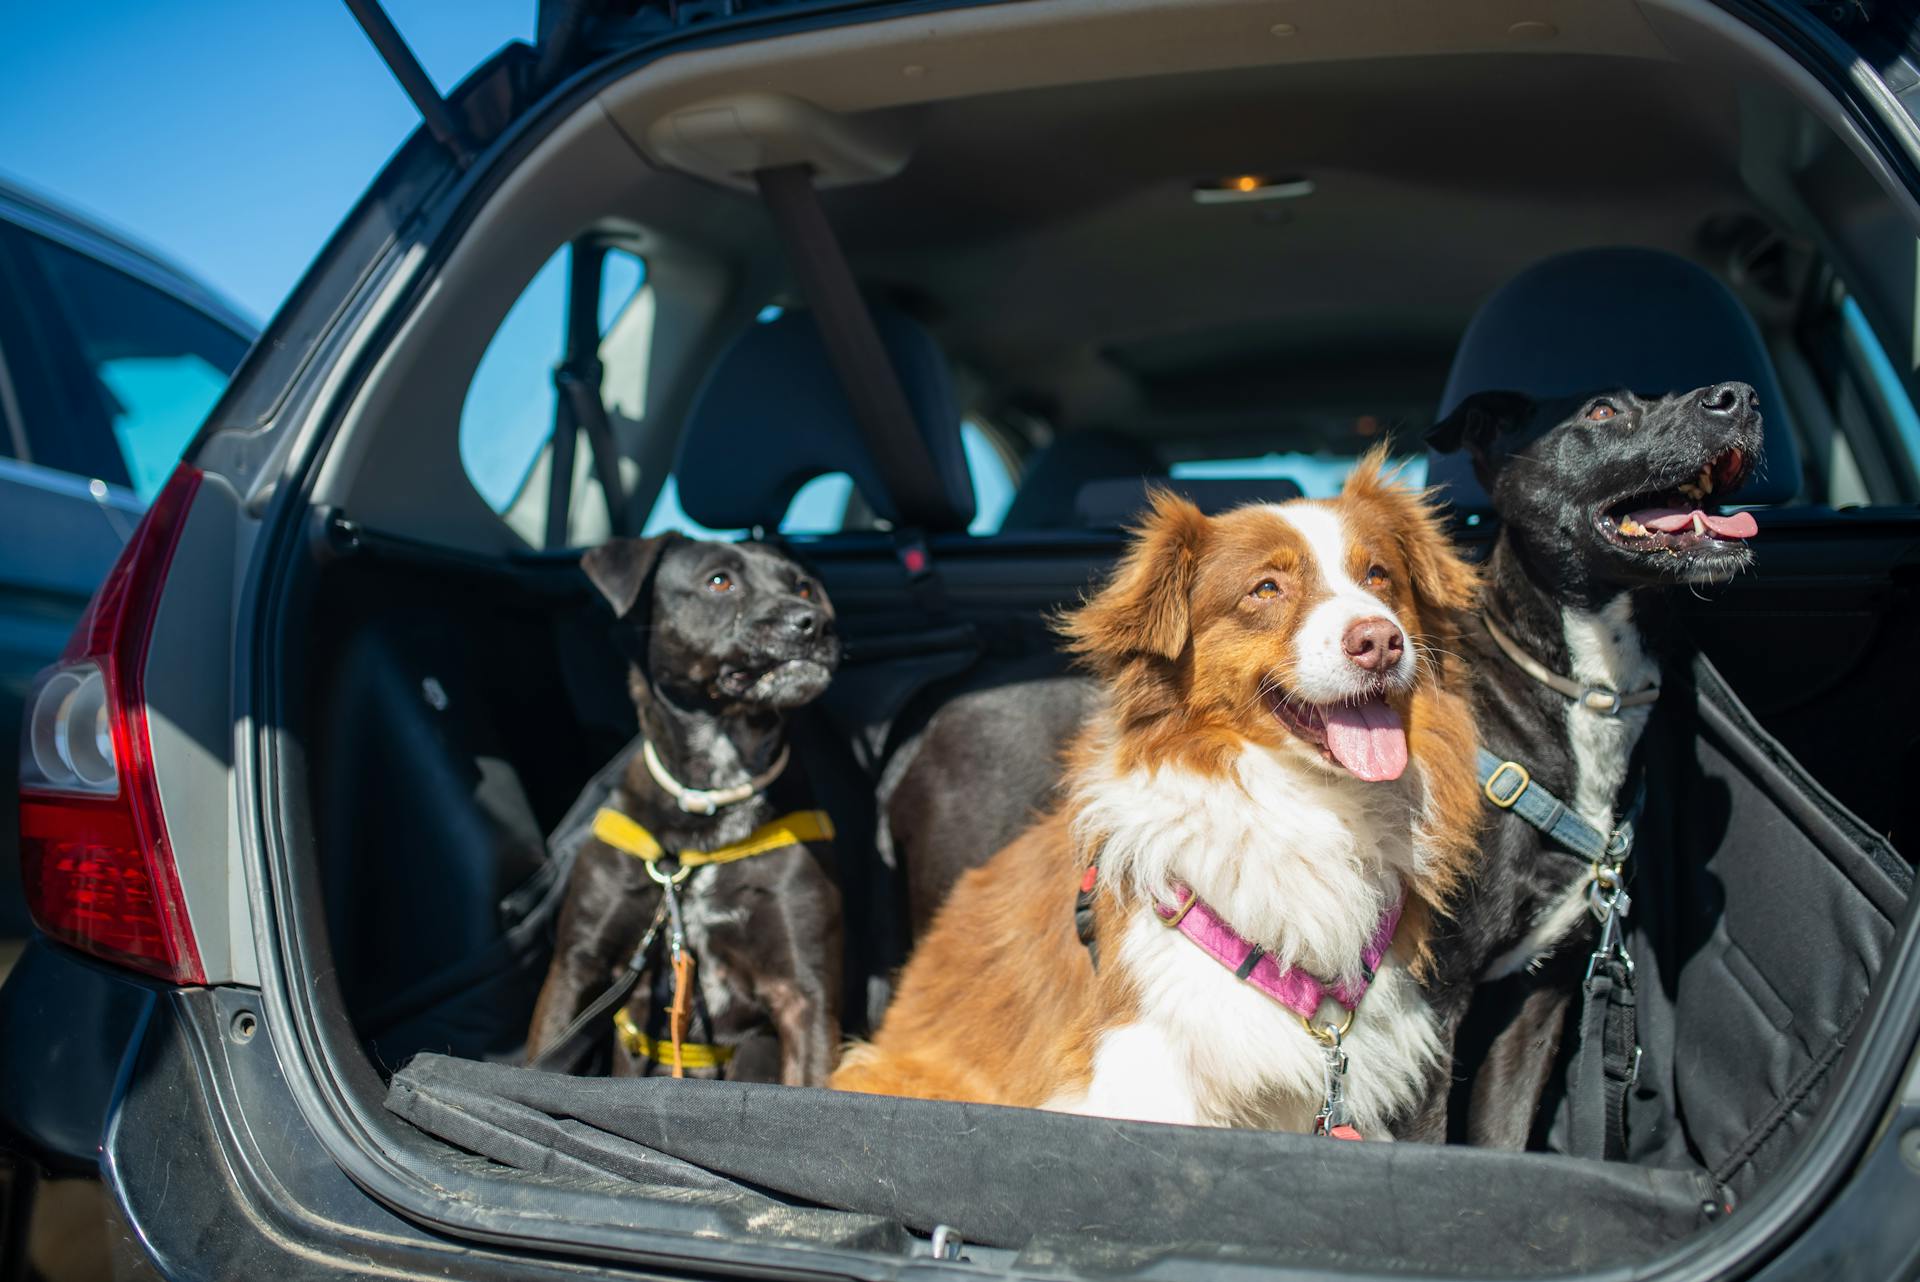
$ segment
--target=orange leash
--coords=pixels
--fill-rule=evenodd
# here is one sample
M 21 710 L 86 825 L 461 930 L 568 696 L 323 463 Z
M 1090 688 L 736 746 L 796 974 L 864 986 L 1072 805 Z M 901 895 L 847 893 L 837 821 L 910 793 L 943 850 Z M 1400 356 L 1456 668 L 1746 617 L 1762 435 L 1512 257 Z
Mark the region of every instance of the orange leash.
M 693 957 L 690 950 L 683 949 L 677 952 L 673 960 L 673 996 L 668 1015 L 668 1028 L 672 1055 L 671 1074 L 676 1079 L 684 1076 L 682 1045 L 690 1029 L 691 1015 L 691 975 L 693 967 Z

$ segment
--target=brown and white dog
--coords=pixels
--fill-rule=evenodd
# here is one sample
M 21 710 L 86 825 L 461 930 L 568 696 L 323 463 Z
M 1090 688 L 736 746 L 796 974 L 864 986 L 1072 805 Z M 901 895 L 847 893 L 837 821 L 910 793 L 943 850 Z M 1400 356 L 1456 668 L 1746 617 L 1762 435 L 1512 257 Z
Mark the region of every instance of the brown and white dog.
M 1473 774 L 1474 734 L 1452 643 L 1477 584 L 1419 494 L 1388 483 L 1377 452 L 1362 464 L 1339 499 L 1250 506 L 1210 519 L 1186 501 L 1161 493 L 1107 586 L 1061 622 L 1065 636 L 1102 684 L 1101 706 L 1072 749 L 1064 803 L 958 884 L 905 969 L 894 1001 L 871 1044 L 853 1047 L 829 1084 L 847 1090 L 1030 1106 L 1143 1120 L 1311 1131 L 1327 1086 L 1327 1054 L 1303 1017 L 1275 994 L 1304 992 L 1314 1028 L 1339 1027 L 1360 994 L 1344 1044 L 1351 1123 L 1366 1137 L 1383 1137 L 1444 1088 L 1443 1035 L 1418 983 L 1431 917 L 1472 862 L 1480 804 Z M 1097 963 L 1075 929 L 1076 901 L 1091 908 Z

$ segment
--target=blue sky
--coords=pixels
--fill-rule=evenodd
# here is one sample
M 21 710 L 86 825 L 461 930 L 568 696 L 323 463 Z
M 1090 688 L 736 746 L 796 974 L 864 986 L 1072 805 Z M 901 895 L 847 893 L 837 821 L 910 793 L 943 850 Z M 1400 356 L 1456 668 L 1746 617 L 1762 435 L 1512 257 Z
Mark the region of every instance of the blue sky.
M 0 16 L 0 171 L 122 229 L 182 264 L 259 321 L 270 316 L 379 168 L 418 123 L 415 113 L 340 0 L 100 0 L 84 3 L 18 1 Z M 387 0 L 386 9 L 443 91 L 511 39 L 531 39 L 536 0 Z

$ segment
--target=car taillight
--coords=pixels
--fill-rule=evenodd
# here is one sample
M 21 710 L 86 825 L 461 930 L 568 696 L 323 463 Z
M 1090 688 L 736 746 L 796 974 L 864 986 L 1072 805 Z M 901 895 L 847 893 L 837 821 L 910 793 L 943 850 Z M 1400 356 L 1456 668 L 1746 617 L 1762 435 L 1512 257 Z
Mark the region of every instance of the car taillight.
M 203 983 L 205 973 L 195 944 L 161 810 L 146 712 L 146 655 L 164 579 L 202 473 L 179 466 L 148 510 L 79 621 L 59 662 L 39 675 L 28 695 L 21 742 L 20 857 L 27 904 L 34 921 L 47 934 L 91 954 L 178 983 Z

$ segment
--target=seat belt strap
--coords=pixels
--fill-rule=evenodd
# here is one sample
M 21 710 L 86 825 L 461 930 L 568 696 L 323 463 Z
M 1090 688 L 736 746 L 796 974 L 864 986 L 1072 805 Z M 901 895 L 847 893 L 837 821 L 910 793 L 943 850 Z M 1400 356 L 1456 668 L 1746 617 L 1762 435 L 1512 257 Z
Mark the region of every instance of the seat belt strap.
M 755 171 L 755 178 L 782 241 L 789 264 L 818 327 L 830 361 L 851 405 L 856 424 L 894 505 L 898 530 L 908 532 L 947 506 L 931 453 L 839 242 L 822 208 L 809 166 L 793 165 Z M 930 573 L 924 543 L 896 541 L 898 556 L 911 581 Z
M 552 373 L 556 393 L 555 428 L 551 444 L 546 546 L 556 548 L 568 545 L 576 432 L 584 432 L 608 510 L 610 533 L 616 537 L 629 533 L 626 498 L 619 471 L 617 447 L 602 399 L 603 366 L 597 354 L 600 340 L 598 311 L 607 248 L 584 239 L 571 243 L 564 354 Z

